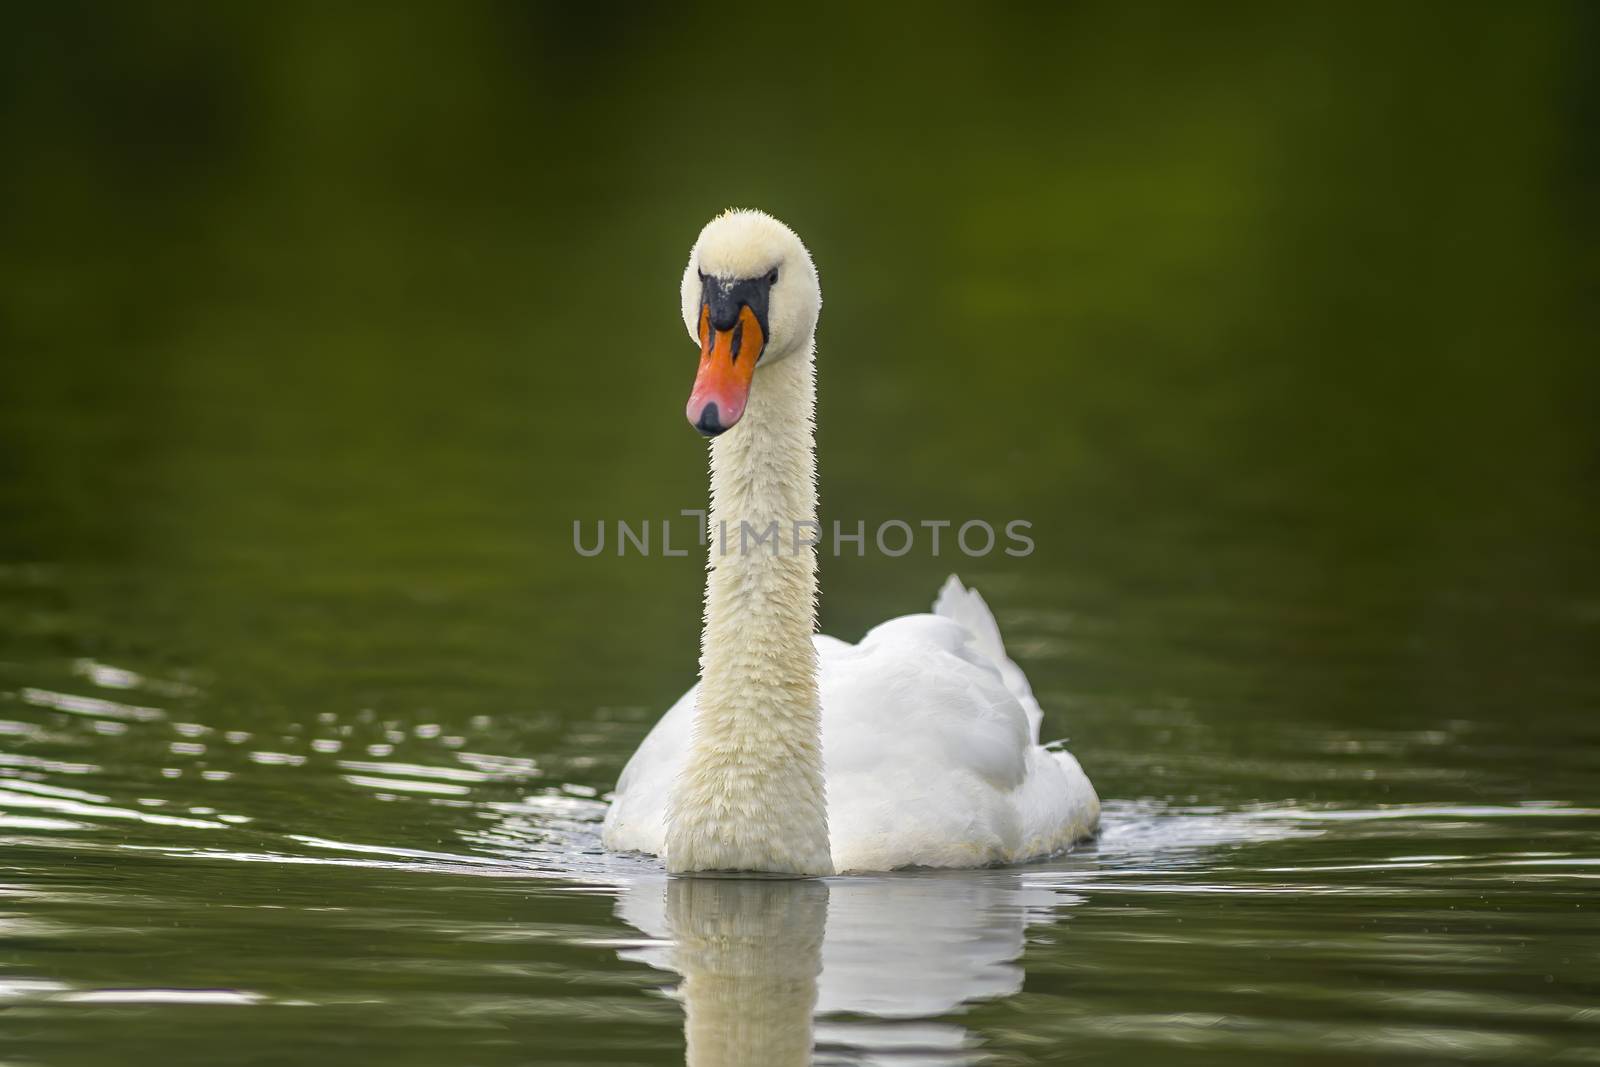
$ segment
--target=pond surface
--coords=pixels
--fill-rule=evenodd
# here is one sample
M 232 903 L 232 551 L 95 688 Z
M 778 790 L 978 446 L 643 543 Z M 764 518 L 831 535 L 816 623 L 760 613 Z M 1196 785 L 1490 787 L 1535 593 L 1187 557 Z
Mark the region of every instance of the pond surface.
M 1560 4 L 1449 17 L 1405 7 L 1373 25 L 1288 9 L 1250 22 L 1083 7 L 1034 15 L 1024 64 L 1011 24 L 952 15 L 909 32 L 888 15 L 757 34 L 830 61 L 760 92 L 781 130 L 736 168 L 709 167 L 683 116 L 728 116 L 724 82 L 682 76 L 728 28 L 711 17 L 637 18 L 612 36 L 534 5 L 433 7 L 429 25 L 336 7 L 107 11 L 93 24 L 38 6 L 7 50 L 0 303 L 0 1064 L 788 1064 L 1281 1063 L 1600 1063 L 1600 367 L 1594 358 L 1592 16 Z M 823 522 L 1031 522 L 1031 556 L 851 552 L 822 560 L 822 628 L 852 640 L 883 618 L 925 608 L 952 569 L 985 594 L 1046 711 L 1045 735 L 1066 738 L 1106 800 L 1103 837 L 1074 853 L 1024 868 L 809 880 L 666 879 L 652 862 L 599 850 L 604 798 L 635 744 L 695 677 L 702 574 L 698 558 L 575 553 L 572 523 L 674 521 L 705 500 L 704 445 L 682 421 L 696 354 L 674 316 L 681 258 L 703 220 L 733 201 L 770 207 L 808 239 L 826 292 L 818 355 Z
M 123 1062 L 674 1063 L 685 1055 L 694 1063 L 803 1062 L 814 1041 L 817 1063 L 959 1063 L 1185 1059 L 1364 1063 L 1387 1059 L 1589 1062 L 1600 1033 L 1600 925 L 1595 918 L 1600 842 L 1592 734 L 1565 745 L 1538 733 L 1452 717 L 1419 729 L 1282 727 L 1248 745 L 1179 704 L 1078 716 L 1081 749 L 1109 798 L 1102 840 L 1071 855 L 1021 868 L 808 880 L 666 879 L 650 861 L 606 856 L 597 846 L 602 790 L 646 725 L 646 709 L 507 710 L 498 715 L 363 709 L 252 717 L 249 730 L 219 713 L 199 683 L 84 661 L 8 666 L 0 828 L 4 835 L 0 1045 L 8 1063 Z

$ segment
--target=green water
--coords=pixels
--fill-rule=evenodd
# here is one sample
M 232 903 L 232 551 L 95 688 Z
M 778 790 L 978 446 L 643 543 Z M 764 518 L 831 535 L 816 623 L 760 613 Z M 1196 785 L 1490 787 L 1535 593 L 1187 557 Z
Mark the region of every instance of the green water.
M 464 5 L 408 11 L 180 6 L 16 9 L 3 36 L 0 303 L 0 1061 L 8 1065 L 680 1063 L 690 1020 L 742 1019 L 761 1064 L 813 1043 L 820 1063 L 1600 1062 L 1600 526 L 1592 8 L 1523 7 L 942 10 L 912 24 L 887 12 L 658 11 Z M 700 561 L 573 552 L 572 521 L 659 520 L 704 503 L 704 445 L 682 419 L 696 354 L 676 318 L 676 278 L 698 225 L 731 202 L 768 206 L 809 240 L 826 293 L 818 355 L 823 520 L 1031 521 L 1034 555 L 825 558 L 822 626 L 845 639 L 927 602 L 950 569 L 983 590 L 1047 712 L 1107 800 L 1104 838 L 1075 854 L 1019 869 L 804 881 L 675 881 L 597 847 L 605 793 L 654 719 L 694 680 Z M 697 1063 L 756 1056 L 697 1046 Z

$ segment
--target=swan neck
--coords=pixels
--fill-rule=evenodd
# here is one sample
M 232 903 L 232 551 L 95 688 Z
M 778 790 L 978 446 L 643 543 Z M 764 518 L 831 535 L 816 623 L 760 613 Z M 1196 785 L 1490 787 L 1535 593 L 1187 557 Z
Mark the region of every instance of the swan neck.
M 741 424 L 712 441 L 708 564 L 700 682 L 689 758 L 677 784 L 668 817 L 667 862 L 670 870 L 747 870 L 810 874 L 830 873 L 815 644 L 817 507 L 815 487 L 814 363 L 809 343 L 801 352 L 759 368 Z

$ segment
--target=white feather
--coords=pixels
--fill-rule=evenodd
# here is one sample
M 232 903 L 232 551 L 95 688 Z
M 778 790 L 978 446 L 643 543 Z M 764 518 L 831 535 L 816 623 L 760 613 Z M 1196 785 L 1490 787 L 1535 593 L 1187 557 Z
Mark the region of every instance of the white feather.
M 1071 754 L 1039 748 L 1025 700 L 1033 701 L 1019 670 L 1020 691 L 1007 684 L 1005 665 L 984 648 L 987 637 L 942 613 L 899 617 L 878 626 L 855 645 L 818 634 L 813 640 L 820 661 L 821 729 L 831 857 L 837 871 L 877 871 L 911 866 L 968 867 L 1026 860 L 1059 851 L 1092 834 L 1098 825 L 1099 801 L 1091 784 Z M 687 756 L 698 685 L 672 707 L 643 742 L 622 775 L 604 827 L 607 848 L 660 854 L 665 846 L 665 813 L 674 783 Z

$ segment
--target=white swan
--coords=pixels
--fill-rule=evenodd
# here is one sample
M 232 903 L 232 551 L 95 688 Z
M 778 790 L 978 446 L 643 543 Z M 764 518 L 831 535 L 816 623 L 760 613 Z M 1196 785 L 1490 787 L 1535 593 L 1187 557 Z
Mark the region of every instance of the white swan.
M 666 713 L 629 760 L 602 829 L 606 848 L 660 855 L 670 872 L 755 871 L 814 875 L 918 866 L 969 867 L 1026 860 L 1059 851 L 1096 831 L 1099 799 L 1073 756 L 1038 745 L 1041 712 L 1020 669 L 1006 656 L 995 621 L 980 596 L 951 576 L 930 613 L 883 622 L 855 646 L 815 634 L 816 524 L 813 337 L 822 299 L 811 257 L 792 230 L 759 211 L 730 211 L 706 224 L 691 253 L 681 288 L 684 323 L 702 351 L 687 418 L 712 441 L 708 571 L 700 681 Z

